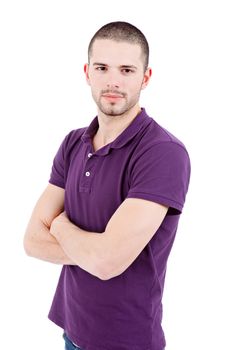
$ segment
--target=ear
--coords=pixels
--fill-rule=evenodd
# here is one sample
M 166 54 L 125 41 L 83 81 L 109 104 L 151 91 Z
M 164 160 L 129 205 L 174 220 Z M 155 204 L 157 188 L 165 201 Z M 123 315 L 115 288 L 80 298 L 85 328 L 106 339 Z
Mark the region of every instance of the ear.
M 88 85 L 90 85 L 89 72 L 89 65 L 87 62 L 84 66 L 84 71 L 86 78 L 86 82 L 87 80 Z
M 143 80 L 142 84 L 142 88 L 140 89 L 145 89 L 148 84 L 152 74 L 152 70 L 151 68 L 147 68 L 146 73 L 145 71 Z

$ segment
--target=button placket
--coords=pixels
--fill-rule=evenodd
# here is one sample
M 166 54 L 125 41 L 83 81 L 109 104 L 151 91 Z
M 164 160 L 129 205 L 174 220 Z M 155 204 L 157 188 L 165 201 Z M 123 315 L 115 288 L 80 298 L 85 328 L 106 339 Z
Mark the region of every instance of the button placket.
M 93 178 L 94 170 L 94 169 L 96 165 L 96 161 L 97 161 L 91 152 L 89 152 L 85 161 L 85 163 L 83 171 L 82 180 L 80 186 L 80 191 L 83 192 L 90 192 L 92 179 Z
M 91 158 L 93 154 L 90 152 L 89 152 L 87 156 L 88 158 L 86 162 L 86 167 L 88 163 L 89 165 L 90 163 L 90 158 Z M 88 177 L 91 175 L 91 172 L 87 170 L 85 173 L 85 176 Z

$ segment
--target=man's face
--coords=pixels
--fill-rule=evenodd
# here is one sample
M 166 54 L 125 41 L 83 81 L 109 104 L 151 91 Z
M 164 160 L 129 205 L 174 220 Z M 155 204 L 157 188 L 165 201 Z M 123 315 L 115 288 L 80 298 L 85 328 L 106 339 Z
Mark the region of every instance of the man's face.
M 113 40 L 101 39 L 97 39 L 93 45 L 89 65 L 85 65 L 84 69 L 86 74 L 87 81 L 91 88 L 93 98 L 97 105 L 99 110 L 106 115 L 112 116 L 116 116 L 124 114 L 132 108 L 138 103 L 141 91 L 147 84 L 152 71 L 149 69 L 144 73 L 144 60 L 142 54 L 141 47 L 137 44 L 131 44 L 127 42 L 117 42 Z

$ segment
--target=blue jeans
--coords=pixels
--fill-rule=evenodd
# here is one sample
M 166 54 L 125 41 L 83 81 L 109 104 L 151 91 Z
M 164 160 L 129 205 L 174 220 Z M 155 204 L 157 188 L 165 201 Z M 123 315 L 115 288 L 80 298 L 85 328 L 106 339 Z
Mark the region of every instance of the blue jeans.
M 65 350 L 83 350 L 79 347 L 75 346 L 72 342 L 67 336 L 64 332 L 63 337 L 65 341 Z
M 65 350 L 83 350 L 79 347 L 75 346 L 72 342 L 67 336 L 64 332 L 63 336 L 65 343 Z

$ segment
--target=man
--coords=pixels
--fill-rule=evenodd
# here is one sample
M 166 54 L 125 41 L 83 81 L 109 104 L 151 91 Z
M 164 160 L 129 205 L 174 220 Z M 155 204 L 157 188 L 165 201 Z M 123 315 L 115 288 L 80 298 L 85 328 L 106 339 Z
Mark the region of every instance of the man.
M 88 127 L 71 131 L 65 138 L 55 156 L 50 179 L 48 185 L 36 204 L 26 231 L 24 245 L 28 255 L 51 262 L 64 265 L 61 274 L 49 315 L 50 319 L 63 329 L 66 349 L 99 350 L 162 350 L 165 346 L 165 337 L 161 326 L 162 316 L 162 299 L 167 260 L 174 240 L 180 215 L 183 207 L 189 183 L 190 163 L 186 149 L 182 143 L 148 116 L 144 108 L 140 108 L 139 103 L 140 92 L 148 85 L 152 71 L 148 66 L 149 48 L 145 36 L 134 26 L 125 22 L 112 22 L 99 29 L 90 42 L 88 52 L 88 63 L 84 68 L 86 79 L 91 88 L 92 95 L 98 110 L 98 114 Z

